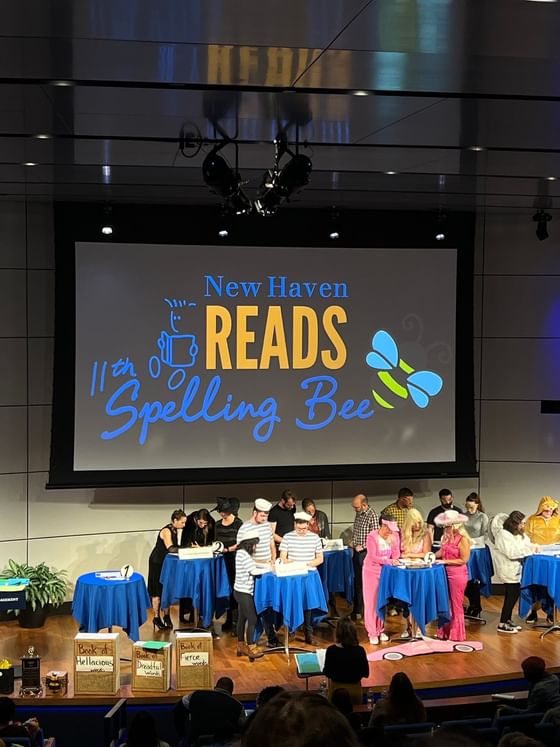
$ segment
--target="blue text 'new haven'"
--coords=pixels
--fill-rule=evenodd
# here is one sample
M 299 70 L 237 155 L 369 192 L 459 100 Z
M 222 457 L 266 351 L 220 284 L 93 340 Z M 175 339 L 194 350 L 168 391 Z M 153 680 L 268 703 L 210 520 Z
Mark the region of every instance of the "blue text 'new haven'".
M 322 298 L 348 298 L 348 291 L 347 284 L 343 282 L 289 281 L 287 276 L 281 276 L 269 275 L 265 284 L 261 281 L 243 281 L 225 280 L 223 275 L 205 275 L 205 298 L 214 296 L 233 298 L 253 298 L 261 295 L 261 291 L 266 292 L 266 297 L 275 299 L 290 298 L 296 299 L 317 297 Z

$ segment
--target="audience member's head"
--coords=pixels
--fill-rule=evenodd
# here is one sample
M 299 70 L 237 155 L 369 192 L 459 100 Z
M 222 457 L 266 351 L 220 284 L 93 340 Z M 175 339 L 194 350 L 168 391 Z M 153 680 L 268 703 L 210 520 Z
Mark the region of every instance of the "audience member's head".
M 349 616 L 344 616 L 339 618 L 337 622 L 335 635 L 336 637 L 336 642 L 341 644 L 344 647 L 359 646 L 357 630 L 355 625 Z
M 14 701 L 8 697 L 0 697 L 0 726 L 4 726 L 8 724 L 15 719 L 16 710 Z
M 325 698 L 314 693 L 306 692 L 297 693 L 285 691 L 279 694 L 255 712 L 254 718 L 242 736 L 241 743 L 242 747 L 300 747 L 357 747 L 359 743 L 346 718 Z
M 136 713 L 129 727 L 127 737 L 127 747 L 159 747 L 159 739 L 157 733 L 155 721 L 153 717 L 149 712 L 143 710 Z
M 275 686 L 268 686 L 262 689 L 258 694 L 256 698 L 256 708 L 260 708 L 270 701 L 274 697 L 284 691 L 284 687 L 277 685 Z
M 346 688 L 337 688 L 332 692 L 331 699 L 331 703 L 345 716 L 353 712 L 353 704 L 349 693 Z
M 514 731 L 503 735 L 498 743 L 498 747 L 543 747 L 543 743 L 518 731 Z
M 230 695 L 232 695 L 234 691 L 234 684 L 232 679 L 226 676 L 220 677 L 217 681 L 215 685 L 215 690 L 222 690 L 226 692 Z
M 541 657 L 535 656 L 530 656 L 522 661 L 521 666 L 526 679 L 531 682 L 535 682 L 543 678 L 546 672 L 546 666 L 545 662 Z
M 389 685 L 387 696 L 390 700 L 400 703 L 404 703 L 415 697 L 416 697 L 412 683 L 408 676 L 403 672 L 398 672 L 393 676 Z

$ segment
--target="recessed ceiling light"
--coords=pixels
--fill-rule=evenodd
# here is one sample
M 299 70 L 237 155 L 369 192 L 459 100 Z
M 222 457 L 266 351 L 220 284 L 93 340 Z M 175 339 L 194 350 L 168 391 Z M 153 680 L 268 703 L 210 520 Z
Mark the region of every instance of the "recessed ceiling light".
M 33 135 L 33 138 L 43 140 L 50 139 L 53 137 L 49 134 L 42 133 L 38 134 Z
M 485 150 L 486 149 L 482 146 L 474 145 L 469 147 L 469 150 L 475 152 L 480 152 Z
M 395 175 L 399 172 L 395 171 L 385 171 L 384 173 L 387 175 Z
M 67 87 L 72 86 L 75 84 L 71 81 L 65 80 L 53 80 L 51 85 L 62 87 Z
M 354 92 L 353 90 L 353 95 L 358 96 L 368 96 L 369 94 L 369 92 L 365 90 L 355 90 Z
M 554 176 L 549 176 L 545 178 L 547 179 L 546 180 L 550 181 L 554 181 L 558 178 Z
M 32 162 L 28 161 L 29 162 L 23 162 L 22 165 L 28 167 L 32 167 L 38 165 L 36 162 Z

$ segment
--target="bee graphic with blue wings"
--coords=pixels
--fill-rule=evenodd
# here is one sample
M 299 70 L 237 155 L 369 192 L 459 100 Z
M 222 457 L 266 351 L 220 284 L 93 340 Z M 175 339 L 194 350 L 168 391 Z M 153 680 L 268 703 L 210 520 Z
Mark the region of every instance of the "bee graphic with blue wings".
M 430 398 L 439 394 L 443 386 L 443 379 L 439 374 L 427 370 L 417 371 L 400 358 L 397 344 L 391 335 L 384 330 L 380 330 L 372 337 L 372 351 L 367 354 L 365 359 L 368 366 L 376 370 L 379 381 L 391 392 L 400 398 L 405 399 L 411 398 L 418 408 L 424 409 L 429 406 Z M 372 395 L 377 404 L 386 409 L 394 409 L 394 405 L 385 399 L 376 389 L 372 388 Z M 406 374 L 405 385 L 400 384 L 391 372 L 399 372 L 399 370 Z

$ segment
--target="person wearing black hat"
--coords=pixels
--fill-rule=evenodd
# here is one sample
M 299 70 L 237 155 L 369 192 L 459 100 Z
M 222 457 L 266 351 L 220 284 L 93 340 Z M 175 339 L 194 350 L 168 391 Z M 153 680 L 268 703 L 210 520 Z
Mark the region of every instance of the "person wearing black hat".
M 224 547 L 223 555 L 231 591 L 230 590 L 229 607 L 226 614 L 226 619 L 222 627 L 222 631 L 231 631 L 235 636 L 237 624 L 237 604 L 233 592 L 233 587 L 235 579 L 235 554 L 237 547 L 237 533 L 243 522 L 238 516 L 240 504 L 238 499 L 234 497 L 218 497 L 216 507 L 212 510 L 220 513 L 221 519 L 216 522 L 215 529 L 215 540 L 221 542 Z

